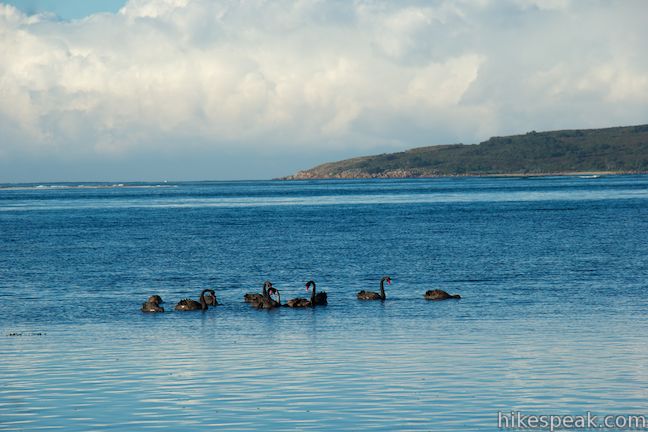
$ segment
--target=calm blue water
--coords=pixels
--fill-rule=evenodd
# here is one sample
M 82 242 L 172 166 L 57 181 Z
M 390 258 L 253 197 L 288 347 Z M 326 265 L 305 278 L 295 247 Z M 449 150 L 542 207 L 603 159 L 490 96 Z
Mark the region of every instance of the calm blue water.
M 497 430 L 497 412 L 516 410 L 531 414 L 648 414 L 648 176 L 617 176 L 596 178 L 560 177 L 529 179 L 472 178 L 421 180 L 124 184 L 0 185 L 0 430 L 216 430 L 425 430 L 440 431 Z M 329 306 L 312 310 L 255 311 L 241 301 L 244 292 L 260 290 L 263 280 L 270 279 L 286 299 L 305 295 L 304 282 L 313 278 L 329 296 Z M 224 306 L 201 313 L 172 312 L 175 301 L 213 287 Z M 361 289 L 377 290 L 381 275 L 393 277 L 386 302 L 358 302 L 354 294 Z M 138 308 L 154 292 L 166 299 L 167 314 L 145 316 Z M 421 295 L 433 287 L 463 295 L 460 301 L 426 302 Z

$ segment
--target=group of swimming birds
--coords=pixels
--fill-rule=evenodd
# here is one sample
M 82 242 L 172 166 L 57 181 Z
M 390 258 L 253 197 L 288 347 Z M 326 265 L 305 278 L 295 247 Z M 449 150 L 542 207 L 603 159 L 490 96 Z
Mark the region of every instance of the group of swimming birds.
M 282 304 L 279 290 L 273 287 L 271 281 L 264 281 L 262 293 L 248 293 L 244 295 L 244 301 L 248 303 L 253 307 L 259 309 L 271 309 L 280 307 L 303 308 L 328 305 L 326 292 L 316 292 L 316 284 L 313 280 L 306 282 L 306 291 L 311 290 L 310 299 L 302 298 L 294 298 Z M 211 306 L 219 306 L 214 289 L 203 289 L 198 301 L 186 298 L 179 301 L 175 307 L 175 311 L 187 311 L 206 310 Z M 363 290 L 357 293 L 357 300 L 386 300 L 384 283 L 391 284 L 390 276 L 383 276 L 380 281 L 380 292 L 375 292 Z M 160 295 L 152 295 L 142 304 L 141 312 L 164 312 L 164 308 L 160 305 L 164 303 Z M 461 299 L 459 294 L 452 295 L 442 290 L 427 290 L 424 295 L 424 299 L 433 300 Z

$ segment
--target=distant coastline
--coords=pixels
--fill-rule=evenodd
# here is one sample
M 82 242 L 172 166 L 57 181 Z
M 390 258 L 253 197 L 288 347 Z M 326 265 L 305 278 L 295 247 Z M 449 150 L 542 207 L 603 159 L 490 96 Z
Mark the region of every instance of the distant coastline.
M 475 173 L 453 174 L 423 175 L 410 175 L 399 172 L 387 172 L 376 175 L 366 174 L 345 176 L 343 175 L 333 175 L 325 177 L 321 177 L 311 176 L 304 171 L 290 176 L 275 178 L 274 180 L 296 181 L 303 180 L 324 180 L 328 179 L 332 180 L 339 179 L 414 179 L 437 178 L 486 177 L 503 177 L 507 178 L 514 177 L 542 177 L 565 176 L 590 176 L 594 177 L 620 175 L 647 175 L 648 171 L 589 171 L 530 173 Z
M 422 147 L 401 152 L 360 157 L 327 163 L 283 177 L 278 180 L 416 178 L 493 176 L 512 177 L 603 175 L 642 174 L 648 173 L 648 125 L 598 129 L 568 130 L 541 132 L 532 131 L 525 134 L 493 138 L 478 144 L 459 144 Z

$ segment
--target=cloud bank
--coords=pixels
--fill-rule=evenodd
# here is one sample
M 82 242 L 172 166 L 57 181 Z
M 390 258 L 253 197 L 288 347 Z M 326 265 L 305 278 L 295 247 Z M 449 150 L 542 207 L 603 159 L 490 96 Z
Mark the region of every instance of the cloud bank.
M 265 178 L 285 174 L 318 162 L 358 154 L 398 150 L 421 145 L 479 141 L 493 135 L 549 129 L 648 123 L 648 37 L 648 5 L 642 1 L 497 0 L 453 1 L 298 1 L 130 0 L 117 14 L 103 13 L 68 22 L 49 15 L 26 15 L 12 6 L 0 4 L 0 169 L 0 181 L 38 180 L 38 170 L 53 179 L 78 178 Z

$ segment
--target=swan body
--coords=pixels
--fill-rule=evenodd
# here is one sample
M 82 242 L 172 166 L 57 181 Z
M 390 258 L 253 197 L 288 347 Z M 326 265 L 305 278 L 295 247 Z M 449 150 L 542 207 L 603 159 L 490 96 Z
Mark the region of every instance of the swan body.
M 301 298 L 297 298 L 288 300 L 284 306 L 295 308 L 313 307 L 319 305 L 327 305 L 327 296 L 326 292 L 316 292 L 316 285 L 314 281 L 311 280 L 306 283 L 306 290 L 308 291 L 312 285 L 312 290 L 310 299 Z
M 164 312 L 164 308 L 159 305 L 164 302 L 159 295 L 153 295 L 148 298 L 148 300 L 142 304 L 141 311 L 148 313 L 153 313 Z
M 315 305 L 313 300 L 314 291 L 313 293 L 310 300 L 305 298 L 293 298 L 295 299 L 288 300 L 284 306 L 294 308 L 302 308 L 311 307 Z M 310 280 L 306 285 L 306 290 L 308 290 L 310 285 Z
M 320 292 L 315 295 L 315 305 L 326 305 L 328 304 L 327 297 L 327 293 L 325 292 Z
M 425 292 L 424 297 L 427 300 L 438 300 L 457 299 L 461 299 L 461 296 L 457 294 L 453 295 L 450 294 L 445 291 L 436 289 L 434 290 L 429 290 Z
M 311 307 L 312 305 L 311 301 L 307 299 L 303 298 L 293 298 L 295 299 L 288 300 L 284 305 L 284 306 L 294 308 L 296 308 Z
M 381 278 L 380 285 L 380 293 L 368 291 L 363 290 L 357 293 L 357 298 L 360 300 L 385 300 L 386 298 L 384 287 L 384 283 L 386 282 L 391 285 L 391 278 L 388 276 L 384 276 L 386 277 Z
M 201 310 L 205 311 L 208 309 L 208 305 L 207 301 L 205 297 L 205 293 L 209 293 L 210 301 L 212 303 L 217 303 L 214 290 L 208 289 L 204 289 L 200 295 L 199 302 L 188 298 L 180 300 L 175 306 L 175 310 L 180 311 L 190 311 Z
M 313 306 L 326 305 L 328 304 L 327 297 L 327 293 L 323 291 L 319 292 L 316 292 L 316 283 L 312 280 L 306 283 L 306 289 L 308 290 L 310 285 L 312 288 L 311 302 Z
M 246 293 L 244 296 L 244 301 L 247 303 L 261 302 L 266 297 L 268 288 L 272 288 L 272 283 L 269 281 L 265 281 L 263 287 L 262 293 Z
M 360 300 L 385 300 L 379 293 L 368 291 L 363 290 L 357 293 L 357 298 Z
M 258 300 L 254 300 L 250 302 L 251 306 L 259 309 L 271 309 L 281 307 L 281 302 L 279 290 L 272 287 L 267 289 L 265 296 Z M 277 300 L 272 299 L 272 295 L 277 295 Z

